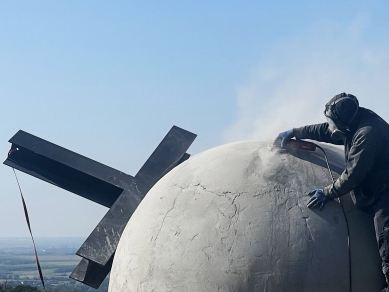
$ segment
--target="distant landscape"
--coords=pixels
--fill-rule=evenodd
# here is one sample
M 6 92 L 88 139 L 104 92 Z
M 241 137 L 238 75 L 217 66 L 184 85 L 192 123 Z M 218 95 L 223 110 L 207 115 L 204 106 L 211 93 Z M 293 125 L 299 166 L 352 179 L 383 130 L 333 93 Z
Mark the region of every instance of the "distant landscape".
M 69 278 L 70 274 L 77 265 L 81 258 L 75 254 L 85 239 L 77 237 L 66 237 L 62 238 L 35 238 L 36 245 L 47 291 L 74 291 L 81 292 L 108 291 L 108 277 L 97 290 L 89 287 L 74 280 Z M 9 286 L 15 287 L 22 284 L 34 286 L 43 291 L 40 281 L 31 238 L 0 238 L 0 287 Z

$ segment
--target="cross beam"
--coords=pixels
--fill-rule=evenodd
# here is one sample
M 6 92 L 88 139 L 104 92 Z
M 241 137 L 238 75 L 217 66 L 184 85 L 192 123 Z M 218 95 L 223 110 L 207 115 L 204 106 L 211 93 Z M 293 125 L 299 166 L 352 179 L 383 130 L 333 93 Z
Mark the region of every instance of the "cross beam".
M 129 219 L 141 201 L 153 185 L 162 177 L 176 166 L 190 157 L 186 151 L 195 139 L 196 135 L 174 125 L 149 158 L 134 177 L 107 166 L 71 151 L 23 131 L 18 131 L 9 141 L 12 145 L 8 157 L 4 162 L 4 164 L 36 177 L 109 208 L 109 210 L 79 249 L 76 254 L 83 258 L 70 277 L 94 288 L 98 288 L 111 269 L 113 258 L 121 235 Z

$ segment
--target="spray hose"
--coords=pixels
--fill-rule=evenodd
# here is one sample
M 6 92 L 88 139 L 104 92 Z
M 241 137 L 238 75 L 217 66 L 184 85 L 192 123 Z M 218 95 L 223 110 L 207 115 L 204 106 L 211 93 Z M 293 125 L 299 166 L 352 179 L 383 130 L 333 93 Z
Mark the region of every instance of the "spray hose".
M 329 164 L 327 156 L 325 150 L 320 146 L 316 144 L 315 144 L 317 148 L 321 150 L 323 152 L 327 166 L 328 169 L 331 176 L 332 182 L 335 183 L 335 180 L 330 167 Z
M 291 139 L 293 140 L 288 141 L 286 145 L 286 148 L 291 148 L 310 151 L 315 151 L 317 147 L 319 149 L 323 152 L 325 159 L 333 184 L 335 183 L 335 180 L 331 170 L 325 150 L 320 146 L 312 142 L 303 141 L 299 140 L 295 140 Z M 348 242 L 349 264 L 349 271 L 350 271 L 349 275 L 350 291 L 352 290 L 352 283 L 351 262 L 351 256 L 349 232 L 349 226 L 345 210 L 343 205 L 339 197 L 337 199 L 340 205 L 345 219 L 347 232 L 348 236 Z M 280 149 L 278 144 L 274 143 L 271 149 L 276 148 Z

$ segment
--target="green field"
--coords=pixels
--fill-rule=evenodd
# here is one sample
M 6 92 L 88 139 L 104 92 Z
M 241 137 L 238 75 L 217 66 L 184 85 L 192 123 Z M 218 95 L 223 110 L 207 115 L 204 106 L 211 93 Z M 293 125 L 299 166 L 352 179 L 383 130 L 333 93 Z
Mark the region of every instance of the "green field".
M 80 257 L 76 256 L 75 253 L 85 239 L 83 238 L 35 238 L 40 263 L 42 270 L 46 286 L 50 288 L 55 288 L 54 291 L 107 291 L 108 280 L 106 279 L 98 290 L 92 289 L 69 278 L 70 274 L 80 261 Z M 21 284 L 27 284 L 32 286 L 36 286 L 42 289 L 40 281 L 31 238 L 0 238 L 0 283 L 7 283 L 13 286 Z

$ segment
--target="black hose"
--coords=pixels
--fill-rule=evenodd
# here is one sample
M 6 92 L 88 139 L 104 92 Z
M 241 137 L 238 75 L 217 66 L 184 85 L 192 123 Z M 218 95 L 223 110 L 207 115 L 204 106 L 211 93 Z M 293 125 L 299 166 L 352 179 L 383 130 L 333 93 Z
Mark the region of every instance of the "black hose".
M 327 156 L 325 150 L 320 146 L 316 144 L 315 144 L 317 148 L 318 148 L 323 152 L 327 166 L 328 169 L 332 179 L 332 182 L 335 183 L 335 179 L 334 178 L 331 170 L 329 164 Z
M 349 264 L 349 276 L 350 288 L 350 292 L 352 291 L 352 283 L 351 264 L 351 258 L 350 241 L 350 237 L 349 226 L 345 210 L 344 211 L 344 207 L 339 197 L 337 198 L 340 205 L 345 218 L 347 231 L 348 237 L 348 244 Z M 320 146 L 316 144 L 315 144 L 317 148 L 318 148 L 323 152 L 327 166 L 328 169 L 332 179 L 333 185 L 335 182 L 335 180 L 332 173 L 325 150 Z

